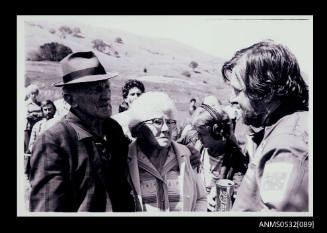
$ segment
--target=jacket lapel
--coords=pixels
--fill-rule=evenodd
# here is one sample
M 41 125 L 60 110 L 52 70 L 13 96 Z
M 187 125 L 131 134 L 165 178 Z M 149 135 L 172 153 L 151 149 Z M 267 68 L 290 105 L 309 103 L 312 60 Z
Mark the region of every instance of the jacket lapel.
M 134 194 L 137 195 L 138 202 L 139 206 L 142 206 L 142 201 L 140 183 L 139 170 L 138 166 L 137 155 L 137 147 L 136 140 L 132 142 L 129 147 L 128 158 L 128 163 L 130 175 L 131 183 L 132 187 L 133 186 L 136 193 Z
M 187 187 L 186 182 L 185 184 L 185 179 L 186 179 L 190 178 L 185 176 L 188 174 L 185 174 L 186 164 L 186 152 L 181 150 L 179 144 L 173 141 L 172 144 L 173 149 L 176 155 L 177 160 L 179 165 L 180 170 L 179 183 L 181 192 L 180 195 L 182 199 L 182 209 L 185 211 L 189 205 L 188 200 L 189 202 L 188 196 L 185 195 L 185 193 L 188 193 L 191 187 Z
M 172 144 L 172 148 L 176 155 L 176 156 L 180 170 L 179 183 L 180 188 L 181 192 L 181 196 L 183 205 L 182 209 L 185 210 L 189 208 L 185 208 L 185 207 L 190 205 L 189 200 L 189 199 L 183 194 L 188 192 L 191 187 L 187 187 L 187 186 L 184 181 L 187 178 L 185 173 L 186 163 L 186 157 L 185 157 L 187 152 L 183 150 L 181 150 L 180 146 L 175 142 L 173 140 Z M 139 203 L 142 203 L 141 191 L 140 184 L 139 171 L 137 157 L 137 147 L 136 140 L 131 143 L 129 147 L 128 160 L 129 170 L 130 172 L 132 185 L 134 186 Z

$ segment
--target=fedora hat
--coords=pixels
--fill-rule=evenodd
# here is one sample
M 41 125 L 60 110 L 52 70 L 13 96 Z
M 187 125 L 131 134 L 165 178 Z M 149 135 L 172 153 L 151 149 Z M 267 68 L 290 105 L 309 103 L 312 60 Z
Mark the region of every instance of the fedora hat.
M 53 84 L 54 86 L 59 87 L 73 84 L 91 82 L 99 81 L 109 79 L 113 77 L 118 76 L 118 73 L 106 73 L 105 69 L 101 64 L 96 56 L 91 50 L 87 52 L 78 52 L 70 54 L 60 61 L 61 68 L 63 73 L 63 81 Z

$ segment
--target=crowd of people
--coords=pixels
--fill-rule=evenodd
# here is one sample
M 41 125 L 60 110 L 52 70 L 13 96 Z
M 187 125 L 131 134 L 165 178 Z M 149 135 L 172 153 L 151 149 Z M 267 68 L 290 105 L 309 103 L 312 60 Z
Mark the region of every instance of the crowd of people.
M 146 91 L 143 83 L 137 80 L 128 80 L 122 88 L 123 103 L 119 105 L 118 114 L 112 115 L 110 79 L 116 77 L 118 73 L 107 73 L 94 52 L 79 52 L 71 53 L 60 62 L 63 73 L 63 80 L 53 86 L 61 87 L 66 110 L 57 117 L 58 107 L 50 100 L 39 103 L 37 99 L 40 89 L 35 85 L 30 85 L 26 90 L 25 164 L 25 172 L 30 186 L 29 211 L 72 212 L 82 211 L 93 212 L 123 212 L 190 211 L 213 212 L 217 211 L 217 182 L 226 179 L 234 184 L 231 200 L 232 206 L 229 211 L 309 211 L 308 158 L 308 88 L 301 75 L 300 68 L 294 55 L 284 46 L 269 40 L 260 42 L 236 52 L 232 59 L 224 63 L 221 71 L 224 79 L 233 89 L 234 93 L 228 105 L 224 105 L 214 96 L 207 96 L 197 107 L 195 97 L 190 100 L 188 121 L 181 128 L 174 100 L 164 92 Z M 235 136 L 236 124 L 240 119 L 248 128 L 245 147 L 241 148 L 239 141 Z

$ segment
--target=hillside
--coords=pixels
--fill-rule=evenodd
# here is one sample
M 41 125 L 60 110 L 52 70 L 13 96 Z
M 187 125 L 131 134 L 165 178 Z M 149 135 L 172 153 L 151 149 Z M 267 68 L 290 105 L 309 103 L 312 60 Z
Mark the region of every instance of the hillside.
M 187 112 L 189 100 L 194 97 L 200 102 L 206 95 L 216 95 L 222 102 L 226 102 L 229 96 L 229 91 L 221 77 L 220 70 L 223 60 L 219 58 L 210 55 L 171 39 L 159 39 L 140 36 L 130 33 L 104 28 L 99 28 L 75 22 L 31 22 L 25 22 L 25 59 L 26 61 L 25 86 L 31 83 L 37 83 L 42 88 L 41 93 L 41 99 L 50 98 L 54 100 L 62 97 L 59 89 L 50 85 L 62 79 L 58 62 L 34 61 L 33 57 L 38 53 L 39 46 L 45 43 L 56 42 L 63 44 L 71 48 L 73 52 L 92 50 L 96 53 L 107 71 L 119 72 L 119 77 L 112 79 L 112 101 L 114 113 L 117 112 L 118 104 L 122 102 L 121 91 L 124 82 L 129 78 L 134 78 L 142 80 L 146 86 L 146 91 L 157 90 L 168 92 L 170 96 L 174 99 L 181 114 L 180 118 L 184 120 L 187 116 Z M 106 50 L 101 52 L 93 48 L 93 40 L 101 40 L 107 45 Z M 59 30 L 61 26 L 66 26 L 71 29 L 78 28 L 79 32 L 75 34 L 63 33 Z M 198 67 L 193 70 L 189 65 L 192 60 L 198 63 Z M 186 71 L 190 73 L 190 77 L 186 77 L 182 73 Z M 122 40 L 117 42 L 117 37 Z M 143 72 L 146 67 L 147 73 Z

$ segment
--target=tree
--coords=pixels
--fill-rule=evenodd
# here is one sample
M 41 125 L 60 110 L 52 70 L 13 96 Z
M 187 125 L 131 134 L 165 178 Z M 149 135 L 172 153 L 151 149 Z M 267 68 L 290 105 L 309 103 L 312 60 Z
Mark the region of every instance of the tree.
M 50 30 L 49 28 L 49 32 L 52 34 L 55 34 L 56 32 L 56 30 L 52 28 Z
M 183 70 L 182 75 L 187 77 L 191 77 L 191 73 L 188 71 L 184 71 Z
M 193 70 L 198 67 L 198 63 L 194 61 L 191 61 L 189 65 L 189 68 L 190 66 Z
M 120 56 L 119 57 L 119 52 L 118 51 L 114 51 L 114 53 L 115 57 L 119 58 Z
M 96 39 L 92 41 L 93 47 L 95 49 L 103 53 L 110 54 L 109 51 L 110 45 L 106 44 L 103 40 L 97 39 Z
M 72 32 L 73 30 L 73 34 L 77 34 L 81 33 L 81 31 L 79 27 L 74 27 L 76 28 L 73 28 Z
M 73 31 L 70 27 L 66 26 L 61 26 L 59 29 L 59 31 L 65 34 L 72 34 L 73 32 Z
M 117 43 L 123 44 L 123 41 L 121 37 L 117 37 L 115 40 L 116 44 Z
M 72 53 L 72 50 L 68 47 L 62 44 L 61 44 L 54 42 L 50 42 L 52 43 L 47 43 L 41 46 L 40 45 L 39 54 L 40 60 L 56 61 L 60 61 L 61 60 L 69 54 Z

